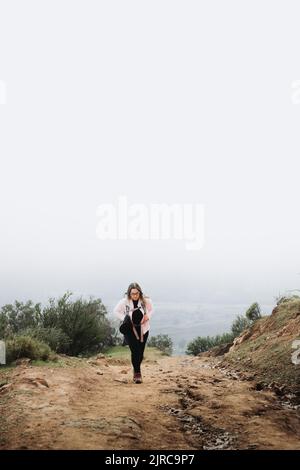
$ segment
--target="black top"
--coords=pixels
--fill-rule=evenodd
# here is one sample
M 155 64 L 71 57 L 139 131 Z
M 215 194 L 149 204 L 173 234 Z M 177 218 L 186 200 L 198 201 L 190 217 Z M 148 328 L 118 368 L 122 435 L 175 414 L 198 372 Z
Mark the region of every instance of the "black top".
M 143 312 L 139 309 L 134 311 L 132 314 L 132 320 L 134 324 L 140 324 L 141 321 L 143 317 Z M 138 307 L 138 300 L 133 300 L 134 309 Z

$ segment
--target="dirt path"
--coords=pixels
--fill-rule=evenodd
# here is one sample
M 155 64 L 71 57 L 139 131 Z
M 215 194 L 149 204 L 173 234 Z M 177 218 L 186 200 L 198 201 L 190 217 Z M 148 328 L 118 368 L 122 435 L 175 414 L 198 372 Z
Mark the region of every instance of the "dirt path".
M 238 380 L 215 367 L 214 359 L 193 357 L 173 357 L 162 359 L 154 363 L 143 362 L 144 383 L 139 385 L 132 383 L 131 367 L 112 360 L 99 359 L 82 367 L 18 367 L 11 372 L 9 378 L 10 385 L 0 388 L 0 449 L 173 449 L 300 449 L 300 410 L 284 408 L 271 391 L 256 391 L 254 382 Z

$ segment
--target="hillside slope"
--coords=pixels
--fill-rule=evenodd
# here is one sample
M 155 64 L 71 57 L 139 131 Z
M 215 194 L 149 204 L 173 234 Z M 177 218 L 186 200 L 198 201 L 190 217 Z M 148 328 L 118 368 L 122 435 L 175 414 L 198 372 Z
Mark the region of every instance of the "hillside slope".
M 273 310 L 270 316 L 264 317 L 254 323 L 252 327 L 241 334 L 241 336 L 235 339 L 234 345 L 230 348 L 229 352 L 224 355 L 222 363 L 225 366 L 233 366 L 236 370 L 247 371 L 251 372 L 255 379 L 261 381 L 262 386 L 272 385 L 279 392 L 285 393 L 289 392 L 294 393 L 299 403 L 300 395 L 300 367 L 297 350 L 293 346 L 300 337 L 300 299 L 292 299 L 276 306 Z

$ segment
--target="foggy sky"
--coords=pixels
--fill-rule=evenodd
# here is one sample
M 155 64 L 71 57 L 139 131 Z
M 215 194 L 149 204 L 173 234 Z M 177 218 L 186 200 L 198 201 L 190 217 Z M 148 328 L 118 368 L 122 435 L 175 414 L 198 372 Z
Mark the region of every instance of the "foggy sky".
M 299 200 L 300 100 L 296 99 L 297 83 L 300 78 L 299 45 L 299 3 L 295 1 L 87 1 L 0 1 L 0 81 L 6 85 L 6 101 L 0 105 L 1 211 L 0 278 L 0 305 L 16 299 L 42 301 L 70 290 L 77 294 L 98 296 L 104 299 L 120 298 L 130 282 L 137 280 L 154 301 L 172 300 L 220 303 L 273 303 L 275 296 L 300 287 L 299 239 L 300 235 Z M 97 207 L 104 203 L 117 205 L 120 195 L 126 195 L 130 204 L 205 204 L 205 240 L 202 250 L 187 251 L 183 240 L 100 240 L 97 236 Z

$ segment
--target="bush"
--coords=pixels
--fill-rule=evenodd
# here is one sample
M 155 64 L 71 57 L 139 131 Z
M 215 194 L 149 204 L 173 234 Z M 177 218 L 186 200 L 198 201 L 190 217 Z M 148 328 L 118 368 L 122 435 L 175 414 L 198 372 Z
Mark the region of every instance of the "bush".
M 231 327 L 231 331 L 234 336 L 235 337 L 239 336 L 244 330 L 251 326 L 251 321 L 242 315 L 238 315 L 234 321 L 233 322 Z
M 9 339 L 16 335 L 29 336 L 46 343 L 55 351 L 59 353 L 64 353 L 72 355 L 84 354 L 86 355 L 96 353 L 114 345 L 119 341 L 117 329 L 112 326 L 107 318 L 107 311 L 101 300 L 91 298 L 88 300 L 79 299 L 74 301 L 69 300 L 72 293 L 68 292 L 58 299 L 50 298 L 48 304 L 41 310 L 41 303 L 35 304 L 30 300 L 25 303 L 17 301 L 12 304 L 4 305 L 0 310 L 0 338 Z
M 1 312 L 0 313 L 0 339 L 5 338 L 8 336 L 8 321 L 5 315 Z
M 167 335 L 156 335 L 158 336 L 154 336 L 149 339 L 148 344 L 150 347 L 154 347 L 158 349 L 164 353 L 166 355 L 171 355 L 173 351 L 173 343 L 171 338 Z
M 51 299 L 48 307 L 43 310 L 43 328 L 55 328 L 61 330 L 70 340 L 67 353 L 73 355 L 92 353 L 103 350 L 107 347 L 113 345 L 112 330 L 111 326 L 106 316 L 107 312 L 100 299 L 91 299 L 87 301 L 81 298 L 73 302 L 69 301 L 69 298 L 72 294 L 68 291 L 64 296 L 57 300 Z
M 111 346 L 115 346 L 122 345 L 124 342 L 124 336 L 120 333 L 119 328 L 120 324 L 120 320 L 114 318 L 110 320 L 111 330 Z
M 213 342 L 215 347 L 216 346 L 223 345 L 224 344 L 233 342 L 234 338 L 234 336 L 232 332 L 228 333 L 224 333 L 221 335 L 217 335 L 213 337 Z
M 20 334 L 34 338 L 45 343 L 50 347 L 52 351 L 59 353 L 67 353 L 71 343 L 71 339 L 59 328 L 51 327 L 47 328 L 41 327 L 34 328 L 28 328 L 22 331 Z
M 212 348 L 219 345 L 223 344 L 230 343 L 246 329 L 250 327 L 257 320 L 261 317 L 261 313 L 260 308 L 258 303 L 253 303 L 247 310 L 245 315 L 237 315 L 236 319 L 233 322 L 231 328 L 231 332 L 221 335 L 217 335 L 213 337 L 208 336 L 206 337 L 198 337 L 188 344 L 186 352 L 187 354 L 198 355 L 199 353 L 207 351 Z
M 51 354 L 51 350 L 49 346 L 43 342 L 29 336 L 22 335 L 18 336 L 14 336 L 10 338 L 6 341 L 6 360 L 7 364 L 8 364 L 19 358 L 24 357 L 29 358 L 33 360 L 37 360 L 39 359 L 43 360 L 47 360 Z
M 233 333 L 225 333 L 222 335 L 218 335 L 211 337 L 212 336 L 202 337 L 198 337 L 191 342 L 187 344 L 186 354 L 193 355 L 197 355 L 200 353 L 207 351 L 212 348 L 219 345 L 229 343 L 233 341 L 234 337 Z
M 248 320 L 252 322 L 254 322 L 259 319 L 261 318 L 261 312 L 259 304 L 256 302 L 252 304 L 246 312 L 245 315 Z
M 14 304 L 8 304 L 3 306 L 0 311 L 0 337 L 4 338 L 18 332 L 23 329 L 35 327 L 40 324 L 42 314 L 41 309 L 41 303 L 35 304 L 30 300 L 25 303 L 17 301 L 14 302 Z
M 283 304 L 281 303 L 286 303 L 295 300 L 299 300 L 300 298 L 300 296 L 295 294 L 293 295 L 285 296 L 281 296 L 277 297 L 276 302 L 276 304 L 277 306 Z
M 212 341 L 210 337 L 209 336 L 205 337 L 201 337 L 199 336 L 192 341 L 188 343 L 186 351 L 186 354 L 193 355 L 197 355 L 202 352 L 204 352 L 208 350 L 213 347 Z

